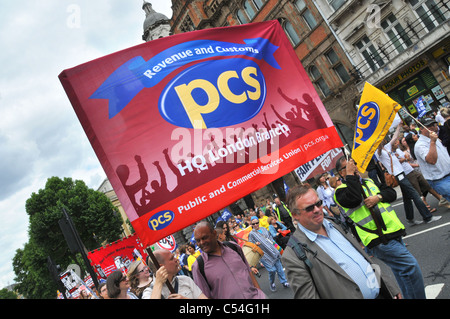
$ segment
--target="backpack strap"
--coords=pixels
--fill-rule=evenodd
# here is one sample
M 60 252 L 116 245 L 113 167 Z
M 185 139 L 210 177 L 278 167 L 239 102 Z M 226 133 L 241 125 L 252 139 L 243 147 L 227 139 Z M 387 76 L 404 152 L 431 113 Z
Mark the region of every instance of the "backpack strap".
M 238 251 L 237 246 L 233 244 L 228 241 L 225 241 L 221 243 L 224 245 L 232 249 L 237 253 L 240 255 Z
M 203 277 L 208 285 L 211 291 L 211 286 L 210 286 L 204 271 L 204 261 L 202 255 L 201 255 L 197 257 L 196 261 L 198 265 L 199 269 L 200 272 Z
M 315 281 L 312 273 L 311 270 L 313 266 L 311 262 L 307 257 L 305 251 L 307 251 L 311 253 L 314 257 L 318 254 L 317 253 L 308 248 L 306 244 L 300 242 L 295 236 L 291 236 L 289 240 L 287 245 L 293 249 L 298 258 L 304 262 L 307 267 L 307 270 L 309 273 L 313 282 Z M 320 297 L 319 290 L 318 292 L 317 290 L 317 294 L 319 294 L 319 299 Z
M 316 256 L 317 252 L 314 252 L 309 249 L 306 244 L 301 243 L 295 236 L 291 236 L 287 244 L 287 245 L 293 249 L 297 257 L 304 262 L 309 269 L 313 269 L 313 266 L 309 259 L 308 259 L 306 255 L 305 250 L 307 250 L 312 253 Z

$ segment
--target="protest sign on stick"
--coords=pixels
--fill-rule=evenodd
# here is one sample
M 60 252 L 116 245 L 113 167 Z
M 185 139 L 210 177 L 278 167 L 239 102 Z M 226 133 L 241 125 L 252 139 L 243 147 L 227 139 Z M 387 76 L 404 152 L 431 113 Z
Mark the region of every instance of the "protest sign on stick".
M 356 124 L 354 140 L 351 155 L 356 163 L 359 172 L 364 173 L 375 151 L 388 132 L 396 116 L 397 112 L 401 109 L 400 105 L 386 94 L 366 81 L 362 94 L 356 120 Z

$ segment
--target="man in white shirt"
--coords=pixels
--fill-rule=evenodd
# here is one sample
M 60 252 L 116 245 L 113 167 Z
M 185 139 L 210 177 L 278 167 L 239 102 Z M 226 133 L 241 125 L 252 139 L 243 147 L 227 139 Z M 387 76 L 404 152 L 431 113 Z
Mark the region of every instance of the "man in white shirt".
M 447 200 L 450 202 L 450 157 L 447 150 L 438 139 L 437 131 L 438 131 L 437 123 L 434 119 L 425 118 L 420 121 L 425 126 L 420 128 L 420 136 L 414 147 L 414 151 L 420 168 L 423 175 L 430 185 L 433 188 Z
M 408 224 L 413 225 L 420 224 L 423 222 L 414 220 L 414 209 L 412 203 L 413 201 L 422 217 L 424 222 L 428 223 L 439 220 L 442 216 L 433 216 L 421 198 L 420 194 L 415 189 L 406 177 L 409 172 L 405 172 L 400 162 L 392 150 L 392 145 L 398 138 L 401 126 L 401 124 L 399 124 L 392 138 L 389 142 L 382 141 L 380 144 L 376 153 L 377 157 L 389 173 L 395 176 L 399 184 L 402 194 L 405 212 Z
M 440 126 L 444 125 L 445 121 L 444 117 L 441 115 L 441 111 L 439 110 L 437 113 L 435 118 L 439 125 L 442 125 Z
M 155 257 L 160 265 L 160 268 L 156 271 L 154 280 L 149 287 L 144 290 L 142 297 L 142 299 L 208 299 L 190 277 L 182 275 L 177 275 L 180 269 L 179 262 L 177 258 L 168 250 L 161 249 L 154 252 Z M 165 283 L 168 279 L 177 293 L 171 293 Z M 148 264 L 153 268 L 157 268 L 148 258 Z

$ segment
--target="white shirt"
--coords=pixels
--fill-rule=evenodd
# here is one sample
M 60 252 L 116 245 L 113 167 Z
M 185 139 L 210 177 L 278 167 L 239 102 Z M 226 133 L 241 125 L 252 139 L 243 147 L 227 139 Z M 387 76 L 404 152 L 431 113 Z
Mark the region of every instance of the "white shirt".
M 336 205 L 333 198 L 334 194 L 334 189 L 330 186 L 328 184 L 328 188 L 326 189 L 321 185 L 320 184 L 317 188 L 317 192 L 319 196 L 319 197 L 323 202 L 323 204 L 329 208 L 330 208 L 331 205 L 335 206 Z
M 439 110 L 435 118 L 435 119 L 441 126 L 444 125 L 445 121 L 444 117 L 441 114 Z
M 430 164 L 426 162 L 425 158 L 429 151 L 431 140 L 427 137 L 421 134 L 418 140 L 415 145 L 414 150 L 419 166 L 424 177 L 428 180 L 438 180 L 444 177 L 450 173 L 450 157 L 447 150 L 439 140 L 436 141 L 436 148 L 438 157 L 435 165 Z
M 379 161 L 380 161 L 390 174 L 396 176 L 402 173 L 405 173 L 401 163 L 395 155 L 396 154 L 392 154 L 390 158 L 388 152 L 391 152 L 391 144 L 389 143 L 384 146 L 384 149 L 381 150 L 381 154 L 380 156 L 377 150 L 376 154 Z M 391 158 L 392 156 L 393 169 L 393 171 L 391 167 Z
M 200 289 L 190 277 L 182 275 L 178 275 L 173 278 L 172 282 L 172 286 L 175 287 L 176 285 L 175 280 L 178 280 L 178 294 L 179 294 L 189 299 L 198 299 L 202 293 Z M 153 286 L 155 279 L 150 286 L 143 291 L 142 299 L 150 299 L 152 294 Z M 167 297 L 171 294 L 167 286 L 164 283 L 161 293 L 162 296 L 167 299 Z
M 405 162 L 401 162 L 401 164 L 403 168 L 406 175 L 407 175 L 413 171 L 414 171 L 414 168 L 410 165 L 408 161 L 403 161 Z M 401 149 L 397 148 L 396 153 L 398 154 L 400 159 L 405 159 L 405 151 L 404 153 Z

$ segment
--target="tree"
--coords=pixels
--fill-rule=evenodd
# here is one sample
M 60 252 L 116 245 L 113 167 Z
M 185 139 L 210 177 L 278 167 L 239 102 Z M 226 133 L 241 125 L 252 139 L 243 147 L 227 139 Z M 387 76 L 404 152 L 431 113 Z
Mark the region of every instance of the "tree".
M 18 297 L 14 292 L 7 290 L 9 289 L 4 288 L 0 290 L 0 299 L 17 299 Z
M 29 216 L 29 241 L 22 250 L 17 250 L 13 265 L 16 276 L 18 291 L 28 298 L 53 298 L 56 294 L 56 289 L 46 265 L 46 259 L 48 255 L 64 269 L 71 263 L 79 263 L 70 251 L 59 226 L 58 222 L 63 216 L 62 209 L 64 208 L 71 217 L 83 243 L 88 251 L 98 248 L 104 241 L 111 242 L 120 239 L 122 231 L 122 222 L 117 209 L 104 194 L 91 189 L 81 180 L 74 181 L 70 178 L 51 177 L 47 181 L 44 189 L 40 189 L 37 193 L 32 193 L 31 197 L 26 201 L 26 211 Z
M 23 249 L 16 250 L 16 254 L 13 259 L 13 268 L 16 275 L 15 281 L 19 284 L 14 288 L 28 299 L 50 299 L 56 297 L 57 284 L 52 279 L 46 265 L 46 256 L 42 249 L 34 243 L 31 238 L 28 243 L 26 243 Z

